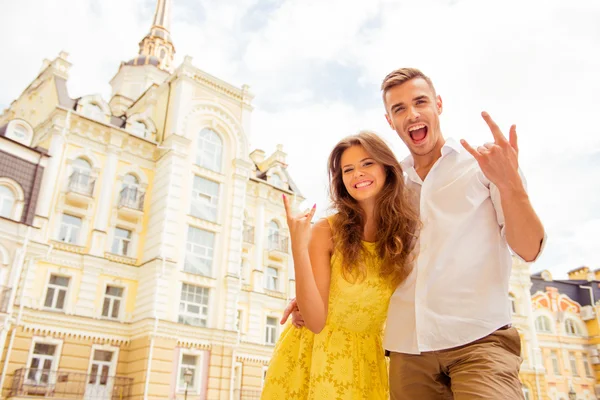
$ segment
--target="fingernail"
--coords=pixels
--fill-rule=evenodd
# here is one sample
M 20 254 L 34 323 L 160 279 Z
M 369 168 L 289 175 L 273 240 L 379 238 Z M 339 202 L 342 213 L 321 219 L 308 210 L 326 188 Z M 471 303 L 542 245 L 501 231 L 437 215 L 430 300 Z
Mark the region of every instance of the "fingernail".
M 285 194 L 282 194 L 282 198 L 285 199 L 286 198 Z
M 316 207 L 316 203 L 315 203 L 312 208 L 315 209 Z

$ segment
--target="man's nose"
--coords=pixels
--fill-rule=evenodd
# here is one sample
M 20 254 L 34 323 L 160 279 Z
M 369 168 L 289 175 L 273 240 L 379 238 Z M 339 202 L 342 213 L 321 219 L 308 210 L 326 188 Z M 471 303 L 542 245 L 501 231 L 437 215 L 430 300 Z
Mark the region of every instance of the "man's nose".
M 420 117 L 420 113 L 413 107 L 409 107 L 409 118 L 412 122 L 416 122 Z

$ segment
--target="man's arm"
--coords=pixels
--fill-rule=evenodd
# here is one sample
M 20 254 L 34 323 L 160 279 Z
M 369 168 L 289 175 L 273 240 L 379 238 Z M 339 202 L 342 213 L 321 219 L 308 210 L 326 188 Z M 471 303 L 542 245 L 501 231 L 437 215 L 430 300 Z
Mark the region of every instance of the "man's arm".
M 544 228 L 530 201 L 529 197 L 522 181 L 515 183 L 514 187 L 501 190 L 492 184 L 490 189 L 492 198 L 496 204 L 500 199 L 501 212 L 504 218 L 504 231 L 507 242 L 511 249 L 521 258 L 527 262 L 535 261 L 540 253 L 545 235 Z
M 499 192 L 502 211 L 499 215 L 504 214 L 503 222 L 499 217 L 499 222 L 504 224 L 506 239 L 512 250 L 524 260 L 530 262 L 535 260 L 540 253 L 545 235 L 543 227 L 531 204 L 518 168 L 518 150 L 516 126 L 511 125 L 508 141 L 499 128 L 487 113 L 483 111 L 482 116 L 488 125 L 494 139 L 494 143 L 487 143 L 474 149 L 465 140 L 461 140 L 462 145 L 476 160 L 485 176 L 492 183 L 490 187 L 492 199 L 498 212 L 497 196 L 494 190 Z

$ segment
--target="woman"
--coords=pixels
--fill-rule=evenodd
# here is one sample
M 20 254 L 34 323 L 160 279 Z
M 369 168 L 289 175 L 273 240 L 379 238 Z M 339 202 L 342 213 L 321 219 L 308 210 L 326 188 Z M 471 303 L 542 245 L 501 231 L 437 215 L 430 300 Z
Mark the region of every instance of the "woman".
M 307 328 L 297 329 L 290 325 L 283 332 L 275 348 L 267 373 L 261 399 L 389 399 L 386 365 L 381 340 L 381 336 L 390 297 L 397 286 L 410 272 L 410 254 L 418 223 L 417 215 L 408 197 L 400 165 L 389 147 L 376 134 L 365 132 L 341 140 L 332 151 L 329 160 L 330 194 L 335 215 L 319 221 L 311 228 L 311 220 L 315 212 L 315 207 L 300 216 L 292 216 L 287 197 L 284 201 L 291 238 L 296 277 L 297 303 Z

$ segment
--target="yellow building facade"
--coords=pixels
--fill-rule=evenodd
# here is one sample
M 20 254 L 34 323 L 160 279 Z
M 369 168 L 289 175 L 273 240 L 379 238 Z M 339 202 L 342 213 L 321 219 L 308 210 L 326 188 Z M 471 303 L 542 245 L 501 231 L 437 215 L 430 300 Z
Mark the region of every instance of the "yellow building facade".
M 273 155 L 250 149 L 252 96 L 247 86 L 235 87 L 193 66 L 189 56 L 178 67 L 173 64 L 175 48 L 170 35 L 170 0 L 158 0 L 153 23 L 136 57 L 122 64 L 111 81 L 112 91 L 109 101 L 96 94 L 72 99 L 67 90 L 70 65 L 66 52 L 43 64 L 40 73 L 0 117 L 0 398 L 156 399 L 258 399 L 268 361 L 280 331 L 279 316 L 296 289 L 281 197 L 285 192 L 297 205 L 305 200 L 287 172 L 286 155 L 279 145 Z M 526 400 L 595 400 L 600 376 L 598 306 L 600 276 L 584 268 L 573 271 L 567 281 L 554 281 L 548 271 L 531 276 L 529 266 L 515 260 L 510 286 L 514 324 L 521 333 L 523 347 L 522 382 Z
M 281 195 L 285 193 L 297 205 L 304 200 L 287 171 L 286 155 L 280 146 L 270 155 L 249 148 L 252 93 L 247 86 L 237 88 L 193 66 L 188 56 L 178 68 L 173 65 L 174 46 L 169 33 L 171 2 L 159 0 L 151 29 L 141 43 L 138 56 L 122 64 L 111 81 L 112 93 L 108 102 L 96 94 L 73 99 L 67 92 L 70 65 L 66 52 L 51 61 L 45 61 L 39 74 L 0 117 L 7 143 L 45 154 L 43 171 L 30 221 L 23 221 L 19 183 L 11 178 L 0 182 L 0 195 L 6 191 L 6 215 L 0 215 L 0 243 L 2 291 L 0 357 L 2 398 L 34 397 L 104 399 L 168 399 L 184 398 L 195 399 L 258 398 L 269 357 L 280 331 L 279 318 L 295 288 Z M 29 142 L 18 142 L 21 126 L 30 131 Z

